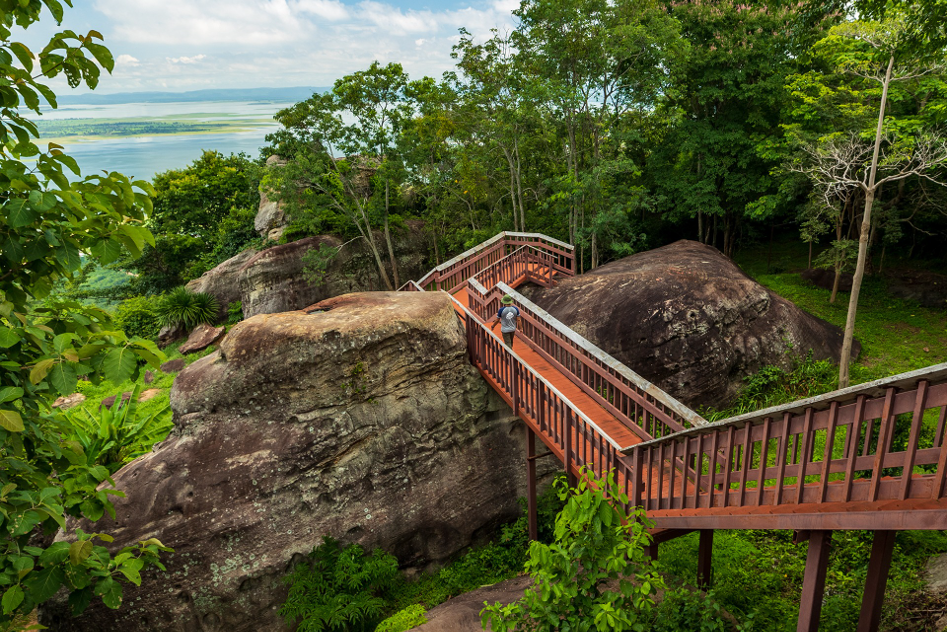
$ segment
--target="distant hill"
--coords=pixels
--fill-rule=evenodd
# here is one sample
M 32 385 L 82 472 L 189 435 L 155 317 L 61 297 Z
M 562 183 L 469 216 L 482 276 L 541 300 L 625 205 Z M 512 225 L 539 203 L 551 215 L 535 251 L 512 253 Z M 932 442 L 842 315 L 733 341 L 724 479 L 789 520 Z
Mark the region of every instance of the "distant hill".
M 59 105 L 104 105 L 134 103 L 165 103 L 215 101 L 266 101 L 297 102 L 305 100 L 317 92 L 322 93 L 332 89 L 328 87 L 291 87 L 287 88 L 212 89 L 179 92 L 134 92 L 107 94 L 90 93 L 78 95 L 63 95 L 58 98 Z

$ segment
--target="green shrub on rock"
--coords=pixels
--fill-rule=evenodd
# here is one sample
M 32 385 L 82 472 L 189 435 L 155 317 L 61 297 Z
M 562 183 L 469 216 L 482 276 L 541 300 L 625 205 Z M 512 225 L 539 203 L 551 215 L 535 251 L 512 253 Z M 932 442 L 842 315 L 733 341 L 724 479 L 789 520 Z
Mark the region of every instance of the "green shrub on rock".
M 157 311 L 161 325 L 171 327 L 182 326 L 189 329 L 203 323 L 213 324 L 217 318 L 219 306 L 217 300 L 213 295 L 206 293 L 192 293 L 182 286 L 171 291 L 162 298 L 158 305 Z
M 139 337 L 147 339 L 156 339 L 160 330 L 161 323 L 158 313 L 158 300 L 153 297 L 143 296 L 136 296 L 125 300 L 118 306 L 113 315 L 114 322 L 130 337 Z
M 403 632 L 428 622 L 424 607 L 419 604 L 415 604 L 404 609 L 398 612 L 394 615 L 383 621 L 375 628 L 375 632 Z
M 371 632 L 381 620 L 391 593 L 399 578 L 397 559 L 379 548 L 366 555 L 361 546 L 353 544 L 344 548 L 333 538 L 325 536 L 321 545 L 313 549 L 285 580 L 290 586 L 288 598 L 279 612 L 290 625 L 299 620 L 298 632 Z

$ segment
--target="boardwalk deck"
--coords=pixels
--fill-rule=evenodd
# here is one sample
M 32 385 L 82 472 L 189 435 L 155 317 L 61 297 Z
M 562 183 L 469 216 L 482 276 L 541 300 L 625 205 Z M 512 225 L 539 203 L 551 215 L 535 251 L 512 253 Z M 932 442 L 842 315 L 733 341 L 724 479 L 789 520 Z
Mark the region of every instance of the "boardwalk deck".
M 451 292 L 465 330 L 472 364 L 530 429 L 527 467 L 531 501 L 530 532 L 535 533 L 535 476 L 533 436 L 538 436 L 573 476 L 586 466 L 596 475 L 612 472 L 632 505 L 643 507 L 657 527 L 650 552 L 656 556 L 657 544 L 695 530 L 701 531 L 699 572 L 702 584 L 708 584 L 713 529 L 794 529 L 810 541 L 798 631 L 813 632 L 817 629 L 823 585 L 811 579 L 825 563 L 832 530 L 868 529 L 875 531 L 871 568 L 884 569 L 890 563 L 894 531 L 908 529 L 947 529 L 947 363 L 711 424 L 552 317 L 514 289 L 527 281 L 549 286 L 576 269 L 571 247 L 542 235 L 504 232 L 433 270 L 418 283 L 411 282 L 403 288 L 412 291 L 442 290 Z M 504 292 L 511 293 L 523 318 L 511 351 L 483 324 L 494 313 Z M 858 632 L 877 631 L 886 571 L 868 577 Z

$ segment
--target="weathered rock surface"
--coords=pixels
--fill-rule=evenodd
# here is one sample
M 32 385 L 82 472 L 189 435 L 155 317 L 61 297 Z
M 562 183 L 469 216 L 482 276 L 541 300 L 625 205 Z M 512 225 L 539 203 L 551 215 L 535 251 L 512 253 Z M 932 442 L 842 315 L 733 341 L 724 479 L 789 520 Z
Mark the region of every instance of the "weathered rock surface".
M 888 272 L 888 291 L 894 296 L 915 301 L 926 307 L 947 309 L 947 275 L 926 271 L 900 269 Z
M 106 520 L 95 527 L 115 535 L 117 547 L 155 536 L 176 550 L 164 558 L 167 573 L 148 572 L 141 587 L 126 586 L 123 608 L 112 612 L 96 601 L 82 617 L 71 619 L 62 600 L 45 608 L 43 622 L 60 632 L 129 630 L 173 632 L 287 630 L 276 613 L 287 589 L 279 581 L 295 557 L 308 553 L 324 534 L 393 552 L 403 564 L 421 568 L 443 561 L 518 513 L 517 497 L 525 493 L 525 438 L 522 426 L 467 361 L 464 334 L 448 297 L 437 293 L 371 293 L 333 299 L 330 311 L 296 312 L 256 316 L 233 327 L 216 352 L 193 363 L 177 377 L 171 393 L 175 430 L 156 450 L 120 470 L 113 478 L 128 498 L 116 500 L 117 522 Z
M 233 302 L 241 300 L 239 281 L 239 270 L 258 252 L 253 249 L 248 249 L 225 261 L 196 279 L 191 280 L 186 286 L 188 290 L 195 293 L 202 292 L 211 294 L 217 298 L 219 323 L 228 316 L 228 305 Z
M 226 329 L 224 326 L 214 327 L 205 323 L 203 323 L 194 328 L 186 341 L 178 347 L 178 351 L 183 354 L 194 353 L 205 349 L 213 344 L 217 343 L 226 333 Z
M 175 373 L 180 371 L 184 368 L 186 364 L 184 358 L 179 358 L 167 361 L 160 366 L 161 371 L 165 373 Z
M 834 270 L 815 268 L 811 268 L 803 271 L 800 275 L 803 279 L 807 280 L 818 287 L 831 291 L 834 284 L 835 274 Z M 840 275 L 839 284 L 839 291 L 847 293 L 851 292 L 853 280 L 853 274 L 844 272 Z
M 947 554 L 934 555 L 928 560 L 924 571 L 923 578 L 927 590 L 936 593 L 947 593 Z
M 378 271 L 373 257 L 362 239 L 344 243 L 334 236 L 315 236 L 266 249 L 258 253 L 246 262 L 239 272 L 239 281 L 244 317 L 300 309 L 327 298 L 351 292 L 387 289 Z M 410 222 L 407 231 L 395 240 L 395 249 L 402 281 L 422 276 L 425 269 L 427 249 L 420 223 Z M 308 251 L 331 248 L 337 251 L 329 261 L 322 279 L 314 281 L 306 278 L 303 273 L 305 265 L 303 259 Z M 387 254 L 384 259 L 385 266 L 389 264 Z
M 484 587 L 452 598 L 433 608 L 426 614 L 428 623 L 412 628 L 412 632 L 483 632 L 479 613 L 484 607 L 484 602 L 491 604 L 498 602 L 506 605 L 522 598 L 524 593 L 533 583 L 529 576 L 521 576 L 492 585 Z M 493 629 L 488 626 L 487 630 Z
M 260 189 L 260 203 L 254 223 L 255 230 L 262 236 L 275 241 L 279 240 L 288 224 L 288 219 L 285 214 L 282 202 L 270 199 L 265 190 Z M 274 155 L 269 157 L 266 162 L 266 166 L 285 165 L 286 161 Z
M 138 398 L 138 402 L 145 402 L 154 398 L 163 391 L 162 389 L 154 388 L 141 391 Z M 103 399 L 100 403 L 99 409 L 104 408 L 111 409 L 119 399 L 119 395 L 115 395 Z M 122 392 L 120 401 L 124 403 L 129 401 L 131 397 L 131 391 Z
M 67 410 L 80 404 L 86 400 L 86 395 L 79 393 L 74 393 L 67 396 L 61 396 L 56 399 L 52 406 L 54 408 L 60 408 L 63 410 Z
M 626 365 L 688 405 L 708 404 L 720 407 L 739 393 L 743 378 L 768 365 L 789 366 L 793 356 L 804 357 L 811 349 L 814 359 L 838 359 L 842 341 L 842 330 L 809 314 L 755 282 L 716 249 L 691 241 L 682 240 L 661 248 L 627 257 L 574 278 L 564 279 L 556 288 L 530 288 L 528 293 L 536 303 Z M 857 355 L 861 347 L 856 343 L 853 351 Z
M 158 337 L 158 347 L 163 348 L 183 338 L 187 335 L 187 329 L 179 324 L 178 326 L 164 326 L 160 329 Z

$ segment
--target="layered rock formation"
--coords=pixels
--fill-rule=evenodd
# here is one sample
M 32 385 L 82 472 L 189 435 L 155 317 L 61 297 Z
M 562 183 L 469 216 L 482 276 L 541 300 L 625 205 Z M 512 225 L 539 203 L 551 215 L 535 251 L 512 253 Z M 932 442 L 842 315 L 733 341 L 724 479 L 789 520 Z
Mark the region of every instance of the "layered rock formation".
M 239 279 L 240 271 L 258 252 L 253 249 L 248 249 L 225 261 L 196 279 L 191 280 L 186 286 L 188 290 L 195 293 L 202 292 L 214 295 L 218 302 L 218 316 L 221 321 L 227 318 L 229 303 L 242 300 Z
M 282 202 L 270 199 L 265 190 L 260 189 L 260 202 L 254 224 L 254 228 L 260 235 L 274 241 L 279 241 L 288 223 L 288 219 L 285 214 Z M 269 157 L 266 162 L 267 166 L 284 166 L 287 162 L 274 155 Z
M 97 601 L 78 619 L 69 618 L 63 601 L 46 608 L 42 621 L 60 632 L 132 630 L 170 632 L 288 630 L 276 613 L 286 593 L 280 580 L 294 559 L 309 552 L 325 533 L 370 548 L 379 546 L 397 555 L 402 564 L 421 568 L 441 562 L 518 512 L 517 497 L 525 494 L 525 439 L 522 426 L 467 361 L 464 334 L 448 297 L 438 293 L 376 293 L 346 295 L 309 311 L 256 316 L 235 326 L 212 354 L 190 365 L 178 375 L 171 393 L 175 430 L 151 453 L 121 469 L 113 478 L 128 498 L 116 500 L 117 522 L 105 519 L 94 528 L 114 534 L 117 547 L 155 536 L 176 550 L 162 559 L 168 572 L 148 572 L 140 589 L 126 584 L 123 607 L 110 611 Z
M 715 248 L 684 239 L 670 245 L 615 261 L 578 277 L 566 279 L 553 289 L 531 288 L 528 295 L 540 306 L 650 381 L 690 406 L 726 404 L 738 394 L 744 378 L 767 365 L 787 366 L 811 351 L 814 359 L 838 359 L 842 340 L 842 330 L 809 314 L 755 282 Z
M 387 289 L 379 273 L 374 259 L 362 239 L 344 243 L 337 237 L 325 235 L 310 237 L 260 251 L 248 250 L 226 261 L 188 284 L 188 289 L 195 292 L 207 292 L 216 296 L 221 307 L 220 320 L 226 318 L 226 306 L 233 301 L 241 300 L 244 317 L 300 309 L 327 298 L 351 292 Z M 421 222 L 409 222 L 406 231 L 397 235 L 394 241 L 401 279 L 420 278 L 426 270 L 428 249 Z M 304 273 L 305 257 L 308 252 L 321 249 L 332 254 L 321 279 L 308 279 Z M 378 236 L 380 245 L 384 248 L 383 236 Z M 389 263 L 386 252 L 383 263 Z

